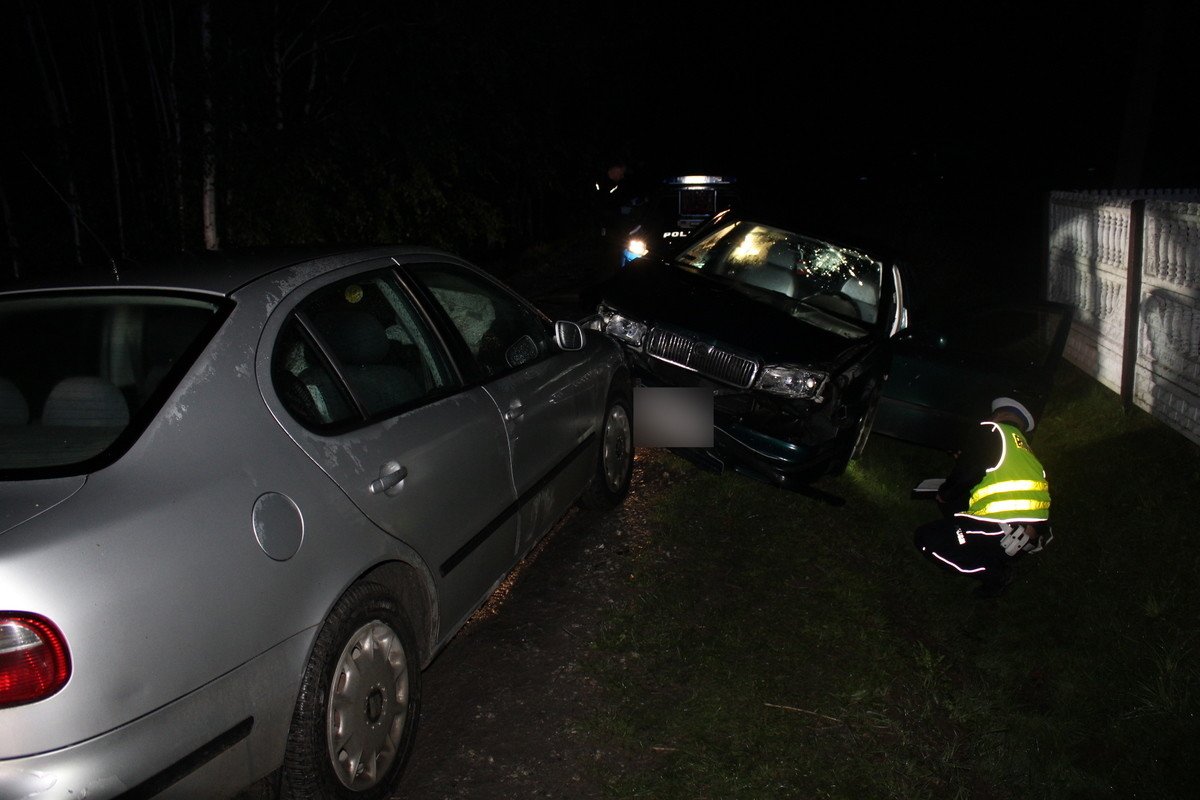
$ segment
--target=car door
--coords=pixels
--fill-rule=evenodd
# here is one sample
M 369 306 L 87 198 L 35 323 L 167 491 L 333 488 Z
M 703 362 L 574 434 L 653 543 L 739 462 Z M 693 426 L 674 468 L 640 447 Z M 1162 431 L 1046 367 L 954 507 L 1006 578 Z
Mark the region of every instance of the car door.
M 475 377 L 493 399 L 504 418 L 512 459 L 513 481 L 517 491 L 521 533 L 516 552 L 526 550 L 572 504 L 590 476 L 591 454 L 596 421 L 585 398 L 596 393 L 600 375 L 578 352 L 565 352 L 555 344 L 551 322 L 533 307 L 485 275 L 466 266 L 443 263 L 406 264 L 404 271 L 423 287 L 457 333 L 459 351 L 475 366 Z
M 1017 396 L 1039 416 L 1052 387 L 1053 378 L 1070 329 L 1073 308 L 1062 303 L 1013 301 L 947 314 L 909 328 L 894 337 L 890 374 L 883 391 L 874 425 L 874 432 L 919 444 L 946 450 L 957 450 L 966 433 L 989 414 L 991 400 L 998 396 Z
M 512 566 L 517 525 L 506 428 L 493 400 L 482 388 L 466 386 L 430 320 L 404 287 L 389 260 L 327 282 L 277 311 L 265 335 L 273 336 L 271 382 L 284 410 L 279 420 L 305 452 L 375 524 L 416 551 L 439 583 L 443 618 L 450 624 L 471 612 L 480 598 Z

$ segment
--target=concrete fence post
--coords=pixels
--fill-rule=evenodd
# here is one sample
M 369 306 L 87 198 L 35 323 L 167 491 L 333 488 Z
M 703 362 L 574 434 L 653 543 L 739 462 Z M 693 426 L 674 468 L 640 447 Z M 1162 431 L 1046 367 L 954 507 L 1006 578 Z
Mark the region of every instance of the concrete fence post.
M 1145 208 L 1146 200 L 1140 198 L 1132 201 L 1129 211 L 1124 328 L 1120 384 L 1120 395 L 1124 409 L 1127 413 L 1134 406 L 1134 386 L 1137 363 L 1140 326 L 1139 309 L 1143 268 L 1143 255 Z

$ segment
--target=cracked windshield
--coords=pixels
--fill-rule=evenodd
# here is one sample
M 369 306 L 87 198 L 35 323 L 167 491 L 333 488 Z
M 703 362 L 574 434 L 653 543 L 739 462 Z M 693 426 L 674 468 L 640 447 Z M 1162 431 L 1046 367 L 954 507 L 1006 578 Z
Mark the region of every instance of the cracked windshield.
M 865 334 L 865 326 L 876 322 L 880 280 L 880 265 L 863 254 L 776 228 L 756 224 L 738 223 L 719 230 L 677 256 L 676 264 L 772 293 L 773 304 L 796 316 L 844 336 L 855 338 Z

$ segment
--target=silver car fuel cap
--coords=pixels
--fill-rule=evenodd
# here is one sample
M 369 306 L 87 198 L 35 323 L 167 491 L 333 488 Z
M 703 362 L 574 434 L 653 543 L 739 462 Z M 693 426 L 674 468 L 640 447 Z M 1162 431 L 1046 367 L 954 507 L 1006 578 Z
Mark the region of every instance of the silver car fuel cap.
M 256 540 L 263 551 L 273 560 L 282 561 L 290 559 L 300 548 L 303 538 L 303 519 L 300 511 L 294 502 L 287 496 L 276 492 L 269 492 L 257 497 L 252 512 L 252 526 Z

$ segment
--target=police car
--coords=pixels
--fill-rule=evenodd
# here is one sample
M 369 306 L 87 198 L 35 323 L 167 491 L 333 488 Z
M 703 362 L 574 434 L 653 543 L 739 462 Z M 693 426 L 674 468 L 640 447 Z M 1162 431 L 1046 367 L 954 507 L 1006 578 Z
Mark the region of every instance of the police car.
M 681 242 L 717 212 L 733 206 L 738 198 L 736 177 L 699 174 L 687 174 L 664 178 L 642 205 L 628 236 L 624 254 L 624 263 L 628 263 L 654 250 L 670 249 Z

